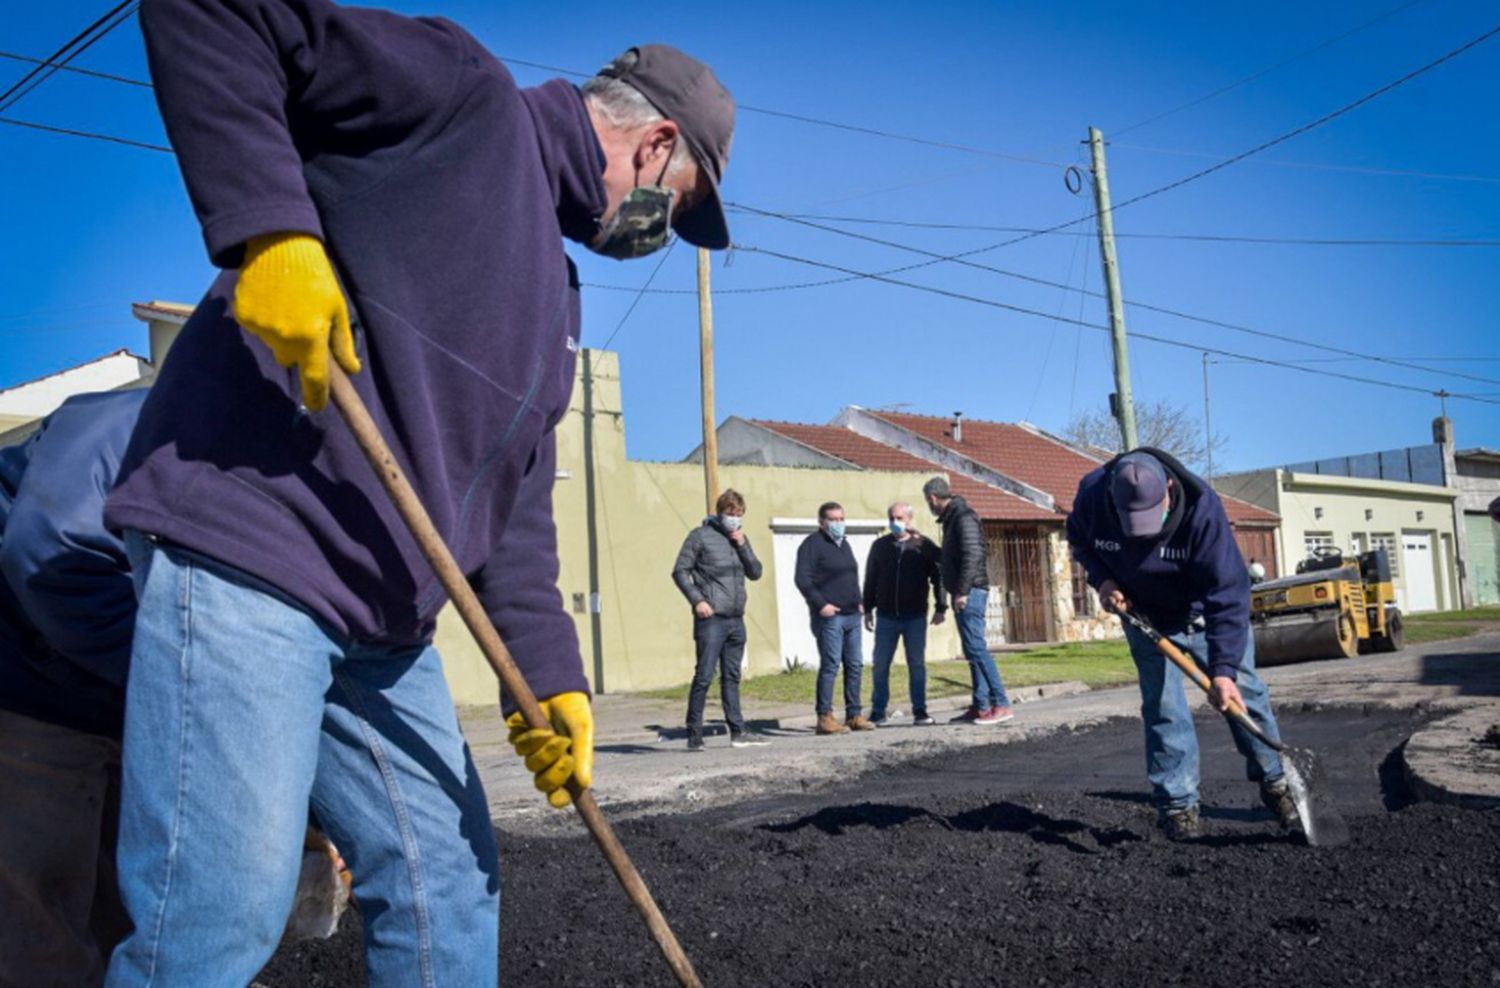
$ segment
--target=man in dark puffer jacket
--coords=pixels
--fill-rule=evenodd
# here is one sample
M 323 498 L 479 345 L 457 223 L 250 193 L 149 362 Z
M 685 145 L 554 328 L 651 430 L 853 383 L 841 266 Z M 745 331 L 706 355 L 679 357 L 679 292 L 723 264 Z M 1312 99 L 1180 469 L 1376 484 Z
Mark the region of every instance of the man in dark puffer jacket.
M 730 488 L 716 502 L 716 515 L 704 519 L 703 524 L 689 533 L 682 546 L 672 572 L 674 582 L 693 607 L 697 662 L 687 712 L 688 750 L 703 750 L 703 716 L 707 693 L 712 682 L 716 665 L 720 668 L 722 706 L 734 748 L 766 743 L 762 737 L 748 732 L 740 710 L 739 687 L 746 637 L 743 617 L 747 600 L 746 580 L 759 580 L 763 568 L 741 526 L 746 504 L 740 494 Z
M 923 487 L 924 497 L 943 528 L 941 571 L 942 582 L 952 599 L 965 656 L 970 665 L 974 685 L 972 706 L 953 721 L 990 726 L 1011 720 L 1013 715 L 1001 676 L 986 641 L 985 618 L 989 584 L 986 562 L 987 551 L 981 522 L 977 514 L 962 497 L 953 495 L 946 478 L 939 476 L 929 480 Z

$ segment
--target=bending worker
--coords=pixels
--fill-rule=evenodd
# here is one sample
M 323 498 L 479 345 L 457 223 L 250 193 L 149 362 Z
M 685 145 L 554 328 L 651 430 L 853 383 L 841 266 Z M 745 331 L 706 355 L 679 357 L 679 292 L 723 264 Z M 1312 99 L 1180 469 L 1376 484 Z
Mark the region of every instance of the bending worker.
M 1120 456 L 1083 477 L 1066 527 L 1071 549 L 1107 611 L 1138 611 L 1205 669 L 1213 682 L 1209 702 L 1221 712 L 1240 702 L 1269 737 L 1280 739 L 1266 686 L 1255 671 L 1248 573 L 1218 494 L 1167 453 L 1143 447 Z M 1145 733 L 1147 773 L 1163 831 L 1175 841 L 1199 835 L 1199 748 L 1181 671 L 1161 654 L 1150 639 L 1127 623 L 1124 629 L 1138 673 Z M 1298 820 L 1278 754 L 1238 724 L 1230 722 L 1234 743 L 1245 759 L 1248 779 L 1259 784 L 1262 800 L 1288 829 Z
M 553 806 L 568 803 L 567 781 L 591 782 L 593 722 L 575 626 L 561 603 L 552 501 L 558 425 L 571 399 L 579 328 L 578 280 L 563 238 L 613 258 L 641 257 L 664 245 L 672 228 L 694 245 L 722 249 L 729 240 L 717 189 L 732 138 L 733 102 L 706 66 L 667 46 L 633 47 L 580 89 L 561 80 L 522 90 L 495 57 L 455 23 L 310 0 L 145 0 L 140 13 L 158 102 L 212 261 L 223 270 L 182 330 L 144 406 L 105 519 L 124 534 L 140 597 L 127 701 L 119 864 L 122 896 L 136 928 L 111 958 L 109 985 L 244 986 L 270 957 L 294 889 L 308 797 L 354 872 L 371 986 L 497 984 L 500 867 L 485 797 L 458 723 L 432 636 L 446 596 L 344 422 L 327 408 L 330 356 L 348 373 L 548 715 L 552 730 L 530 731 L 512 718 L 512 739 Z M 255 849 L 226 859 L 220 847 Z

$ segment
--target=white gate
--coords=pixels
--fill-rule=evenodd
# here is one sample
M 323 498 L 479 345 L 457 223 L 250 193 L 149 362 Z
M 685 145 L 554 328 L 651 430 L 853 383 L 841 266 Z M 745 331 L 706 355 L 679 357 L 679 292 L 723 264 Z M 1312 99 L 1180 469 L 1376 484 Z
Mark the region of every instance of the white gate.
M 795 585 L 796 560 L 798 548 L 806 537 L 819 529 L 816 519 L 772 518 L 770 524 L 773 535 L 773 559 L 775 572 L 780 648 L 783 665 L 793 660 L 808 668 L 817 669 L 819 662 L 818 649 L 811 633 L 809 607 Z M 887 530 L 886 520 L 846 520 L 846 538 L 857 560 L 862 587 L 866 559 L 873 541 Z M 872 664 L 874 635 L 861 630 L 861 638 L 864 664 Z
M 1405 579 L 1405 609 L 1413 612 L 1434 611 L 1438 607 L 1433 558 L 1431 533 L 1402 532 L 1402 568 Z

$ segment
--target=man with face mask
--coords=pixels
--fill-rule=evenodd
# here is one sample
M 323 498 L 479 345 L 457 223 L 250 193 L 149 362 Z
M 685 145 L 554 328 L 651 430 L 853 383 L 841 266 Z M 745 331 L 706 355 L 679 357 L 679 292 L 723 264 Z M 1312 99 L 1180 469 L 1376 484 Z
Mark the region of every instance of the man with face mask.
M 703 717 L 707 694 L 717 668 L 720 673 L 723 710 L 733 748 L 767 744 L 763 735 L 748 730 L 741 712 L 739 686 L 746 641 L 744 616 L 747 600 L 746 580 L 759 580 L 763 569 L 742 526 L 746 508 L 744 498 L 731 488 L 718 497 L 715 515 L 707 518 L 684 539 L 671 576 L 693 610 L 696 663 L 686 720 L 689 752 L 704 750 Z
M 836 502 L 826 502 L 818 510 L 819 529 L 807 536 L 798 548 L 794 583 L 808 604 L 813 636 L 818 648 L 820 663 L 815 695 L 816 731 L 821 736 L 876 729 L 874 723 L 863 715 L 861 697 L 862 664 L 861 619 L 863 609 L 857 562 L 846 537 L 844 508 Z M 834 684 L 842 667 L 845 721 L 841 724 L 833 714 Z
M 140 12 L 158 102 L 213 263 L 223 269 L 177 339 L 144 407 L 107 510 L 141 583 L 127 706 L 120 858 L 121 893 L 136 929 L 111 959 L 110 985 L 246 985 L 271 953 L 295 883 L 303 817 L 310 797 L 353 870 L 365 921 L 366 967 L 371 985 L 497 983 L 499 866 L 483 792 L 457 723 L 431 636 L 445 596 L 348 430 L 326 404 L 329 357 L 347 371 L 546 710 L 553 730 L 531 731 L 513 717 L 511 738 L 553 806 L 566 805 L 568 779 L 590 784 L 593 723 L 574 623 L 562 607 L 551 499 L 558 425 L 571 399 L 579 324 L 577 279 L 562 238 L 618 258 L 660 248 L 670 226 L 693 245 L 723 249 L 729 240 L 718 192 L 733 132 L 733 101 L 706 66 L 665 45 L 634 47 L 604 69 L 587 94 L 561 80 L 524 90 L 478 41 L 450 21 L 338 6 L 326 0 L 145 0 Z M 256 849 L 226 858 L 219 847 Z
M 929 590 L 936 604 L 931 622 L 935 626 L 944 623 L 948 606 L 941 580 L 941 554 L 938 546 L 912 528 L 912 505 L 897 501 L 888 507 L 889 532 L 873 542 L 866 559 L 863 596 L 864 628 L 875 635 L 873 663 L 872 721 L 880 727 L 888 720 L 890 670 L 898 643 L 904 642 L 908 672 L 912 719 L 914 725 L 929 726 L 936 722 L 927 712 L 925 654 Z
M 1253 636 L 1250 627 L 1250 578 L 1221 501 L 1211 487 L 1168 454 L 1145 446 L 1118 457 L 1083 478 L 1066 526 L 1072 551 L 1107 611 L 1140 613 L 1207 671 L 1212 681 L 1211 704 L 1221 712 L 1237 700 L 1271 739 L 1279 736 L 1266 685 L 1255 672 Z M 1148 776 L 1162 829 L 1174 841 L 1199 835 L 1197 738 L 1181 671 L 1164 657 L 1149 638 L 1127 623 L 1124 630 L 1139 674 Z M 1251 781 L 1259 783 L 1262 799 L 1286 828 L 1298 821 L 1278 753 L 1231 720 L 1230 729 Z

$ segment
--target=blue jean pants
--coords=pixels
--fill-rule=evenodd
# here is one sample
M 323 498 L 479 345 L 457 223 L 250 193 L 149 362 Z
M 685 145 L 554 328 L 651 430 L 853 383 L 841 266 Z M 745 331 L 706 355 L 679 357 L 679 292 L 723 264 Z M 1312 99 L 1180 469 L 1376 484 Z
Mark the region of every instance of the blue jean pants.
M 497 985 L 500 866 L 484 793 L 457 722 L 437 653 L 432 647 L 380 648 L 345 641 L 266 585 L 209 559 L 150 542 L 134 531 L 126 539 L 139 601 L 127 702 L 118 862 L 121 895 L 135 928 L 110 959 L 107 985 L 244 988 L 273 954 L 292 904 L 309 804 L 351 868 L 363 925 L 368 982 L 380 986 Z
M 1137 670 L 1142 700 L 1147 775 L 1153 790 L 1153 803 L 1163 813 L 1198 805 L 1199 748 L 1191 709 L 1187 700 L 1184 673 L 1163 656 L 1151 640 L 1127 624 L 1124 628 Z M 1278 727 L 1270 706 L 1268 689 L 1255 670 L 1253 634 L 1235 681 L 1252 719 L 1269 737 L 1279 740 Z M 1249 733 L 1242 725 L 1230 720 L 1230 729 L 1236 748 L 1245 759 L 1247 777 L 1251 782 L 1276 781 L 1284 775 L 1279 754 Z M 1169 636 L 1172 641 L 1206 671 L 1207 646 L 1203 632 L 1186 632 Z
M 969 662 L 973 689 L 972 704 L 982 712 L 994 707 L 1009 707 L 1009 699 L 996 663 L 987 646 L 985 619 L 988 595 L 988 589 L 973 589 L 968 593 L 965 608 L 956 612 L 956 621 L 965 658 Z
M 816 614 L 812 618 L 812 633 L 819 647 L 820 664 L 816 690 L 816 713 L 831 714 L 833 710 L 833 687 L 841 667 L 843 671 L 843 694 L 846 717 L 855 717 L 861 714 L 862 648 L 861 639 L 862 615 L 856 614 L 837 614 L 826 618 Z
M 876 611 L 874 632 L 872 712 L 877 718 L 886 715 L 889 699 L 889 681 L 891 669 L 898 643 L 904 641 L 906 660 L 908 667 L 911 706 L 914 717 L 926 714 L 926 681 L 925 652 L 927 632 L 927 619 L 925 614 L 905 615 Z
M 701 735 L 707 696 L 716 671 L 720 674 L 721 699 L 726 723 L 731 734 L 743 734 L 745 730 L 740 701 L 740 686 L 746 641 L 746 631 L 743 617 L 714 615 L 707 618 L 695 618 L 694 637 L 696 653 L 696 668 L 690 691 L 686 722 L 690 735 Z

